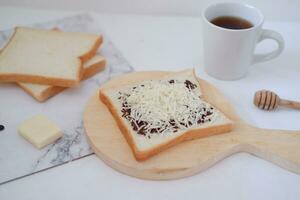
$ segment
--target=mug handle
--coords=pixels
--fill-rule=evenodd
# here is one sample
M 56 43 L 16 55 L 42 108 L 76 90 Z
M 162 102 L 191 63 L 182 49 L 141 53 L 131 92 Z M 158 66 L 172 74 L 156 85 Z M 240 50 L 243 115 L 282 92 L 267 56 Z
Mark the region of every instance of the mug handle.
M 283 50 L 285 45 L 284 40 L 281 34 L 277 32 L 271 30 L 265 29 L 263 29 L 259 39 L 258 42 L 258 43 L 266 39 L 272 39 L 276 41 L 278 45 L 277 49 L 276 49 L 269 53 L 259 54 L 255 54 L 252 62 L 253 64 L 270 60 L 280 55 Z

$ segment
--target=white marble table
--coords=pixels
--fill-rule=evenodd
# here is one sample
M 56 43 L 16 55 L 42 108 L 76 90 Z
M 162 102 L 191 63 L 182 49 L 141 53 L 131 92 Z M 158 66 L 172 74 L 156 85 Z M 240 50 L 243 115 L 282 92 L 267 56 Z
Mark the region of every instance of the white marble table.
M 278 59 L 257 65 L 253 67 L 246 78 L 238 81 L 230 82 L 219 81 L 209 77 L 203 72 L 201 50 L 201 34 L 200 19 L 195 18 L 107 15 L 95 14 L 97 21 L 110 37 L 132 66 L 137 70 L 176 70 L 194 66 L 198 68 L 198 75 L 210 81 L 223 90 L 243 119 L 252 124 L 260 127 L 271 128 L 300 130 L 300 113 L 295 111 L 285 109 L 271 113 L 260 111 L 254 108 L 252 104 L 252 96 L 254 91 L 261 88 L 266 88 L 274 90 L 282 96 L 292 99 L 300 99 L 299 85 L 300 63 L 299 55 L 300 49 L 300 22 L 293 22 L 279 21 L 266 23 L 265 27 L 274 29 L 282 33 L 286 41 L 286 48 L 283 53 Z M 108 199 L 124 198 L 129 199 L 189 199 L 193 198 L 214 199 L 300 199 L 300 175 L 294 174 L 265 161 L 247 154 L 241 153 L 228 158 L 202 173 L 192 177 L 174 181 L 157 182 L 140 180 L 123 175 L 111 169 L 94 155 L 77 160 L 64 165 L 17 180 L 0 186 L 0 199 L 93 199 L 97 198 Z M 6 29 L 14 26 L 46 21 L 69 15 L 74 13 L 66 13 L 24 9 L 8 8 L 2 7 L 0 11 L 0 29 Z M 274 47 L 272 43 L 266 42 L 260 46 L 259 51 L 266 51 Z M 14 166 L 17 171 L 18 166 Z

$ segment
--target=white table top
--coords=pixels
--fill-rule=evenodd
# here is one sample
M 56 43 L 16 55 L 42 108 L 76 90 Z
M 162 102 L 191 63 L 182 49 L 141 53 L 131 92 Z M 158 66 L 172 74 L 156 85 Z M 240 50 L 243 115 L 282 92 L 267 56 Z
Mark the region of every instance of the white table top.
M 265 27 L 279 31 L 283 34 L 286 42 L 286 48 L 280 57 L 272 61 L 253 66 L 247 77 L 241 80 L 232 82 L 219 81 L 209 77 L 204 73 L 202 68 L 200 19 L 183 17 L 162 17 L 118 15 L 98 15 L 97 19 L 103 28 L 130 63 L 137 70 L 177 70 L 195 66 L 198 70 L 199 76 L 208 80 L 220 88 L 231 101 L 239 114 L 247 122 L 260 127 L 271 128 L 300 130 L 300 112 L 285 109 L 271 113 L 257 110 L 252 104 L 252 97 L 255 90 L 263 88 L 272 89 L 285 98 L 294 99 L 300 99 L 299 87 L 300 61 L 298 57 L 300 50 L 300 22 L 266 22 Z M 268 162 L 244 153 L 241 153 L 228 158 L 209 169 L 195 176 L 178 180 L 161 182 L 140 180 L 123 175 L 108 167 L 94 155 L 5 184 L 0 186 L 0 199 L 84 199 L 93 199 L 97 197 L 105 199 L 127 198 L 134 199 L 181 199 L 186 198 L 221 199 L 300 199 L 300 176 L 278 167 Z M 19 25 L 23 25 L 55 19 L 72 14 L 71 12 L 57 12 L 1 7 L 0 12 L 0 29 L 4 29 Z M 259 47 L 259 51 L 267 51 L 275 46 L 267 41 Z

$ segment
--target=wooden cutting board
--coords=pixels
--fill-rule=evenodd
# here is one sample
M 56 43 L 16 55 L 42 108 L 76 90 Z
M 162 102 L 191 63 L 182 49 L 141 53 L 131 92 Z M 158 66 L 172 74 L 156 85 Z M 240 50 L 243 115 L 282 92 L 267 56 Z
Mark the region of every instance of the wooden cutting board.
M 91 97 L 86 106 L 84 114 L 84 125 L 88 139 L 96 155 L 113 168 L 125 174 L 144 179 L 163 180 L 180 178 L 190 176 L 200 172 L 215 164 L 226 157 L 238 152 L 247 152 L 278 165 L 283 168 L 296 173 L 300 173 L 300 131 L 291 131 L 262 129 L 248 125 L 237 116 L 230 104 L 224 97 L 220 91 L 206 81 L 199 79 L 203 90 L 204 98 L 226 114 L 227 116 L 235 122 L 233 131 L 229 133 L 184 142 L 169 149 L 145 161 L 141 162 L 136 161 L 129 146 L 117 126 L 112 116 L 106 107 L 98 98 L 98 91 Z M 156 79 L 171 72 L 137 72 L 120 76 L 106 83 L 103 87 L 113 87 L 148 79 Z

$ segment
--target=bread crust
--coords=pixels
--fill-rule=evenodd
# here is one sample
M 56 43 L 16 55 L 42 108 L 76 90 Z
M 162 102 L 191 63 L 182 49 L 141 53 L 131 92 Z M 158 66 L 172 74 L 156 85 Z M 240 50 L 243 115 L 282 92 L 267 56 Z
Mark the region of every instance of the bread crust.
M 59 86 L 64 87 L 75 87 L 79 85 L 80 81 L 80 79 L 76 80 L 67 79 L 55 78 L 52 77 L 52 78 L 42 76 L 28 75 L 23 75 L 11 73 L 12 74 L 0 74 L 0 82 L 20 82 L 38 84 L 42 84 Z M 79 70 L 82 71 L 82 69 Z
M 38 95 L 33 94 L 32 91 L 22 85 L 23 84 L 17 83 L 17 85 L 21 87 L 24 91 L 36 99 L 37 101 L 42 102 L 46 101 L 49 98 L 57 94 L 66 89 L 68 89 L 64 87 L 54 86 L 53 86 L 44 91 L 43 92 L 42 94 Z
M 88 52 L 80 56 L 79 55 L 79 59 L 80 59 L 82 63 L 84 63 L 89 60 L 96 55 L 97 51 L 99 47 L 102 43 L 103 42 L 103 38 L 102 35 L 99 35 L 95 43 Z
M 123 123 L 121 118 L 118 117 L 118 113 L 116 109 L 113 105 L 112 103 L 106 95 L 102 93 L 101 89 L 99 93 L 99 98 L 107 107 L 111 113 L 115 120 L 118 126 L 121 131 L 121 132 L 127 141 L 127 142 L 131 148 L 136 159 L 136 160 L 140 160 L 141 157 L 135 145 L 134 146 L 134 141 L 132 137 L 129 132 L 131 130 L 128 130 L 127 126 Z
M 167 142 L 163 143 L 145 151 L 140 151 L 135 144 L 133 139 L 130 133 L 130 130 L 128 130 L 127 126 L 122 118 L 119 117 L 117 109 L 113 106 L 113 104 L 108 96 L 106 96 L 104 92 L 100 89 L 99 95 L 99 99 L 104 103 L 111 113 L 117 123 L 117 124 L 128 143 L 133 152 L 134 155 L 137 161 L 143 161 L 175 145 L 187 140 L 195 139 L 210 136 L 228 132 L 233 129 L 231 128 L 234 126 L 230 123 L 223 125 L 217 125 L 213 127 L 202 128 L 199 130 L 196 129 L 188 131 L 181 135 Z
M 85 80 L 89 78 L 99 72 L 103 70 L 104 70 L 104 69 L 106 65 L 106 59 L 103 59 L 102 61 L 95 63 L 89 66 L 85 69 L 83 71 L 83 76 L 82 80 Z
M 0 74 L 0 82 L 21 82 L 28 83 L 43 84 L 59 86 L 64 87 L 74 87 L 78 86 L 83 75 L 83 63 L 91 58 L 96 55 L 97 50 L 101 44 L 103 40 L 103 38 L 100 34 L 97 39 L 95 43 L 91 48 L 89 51 L 82 55 L 77 58 L 78 59 L 80 64 L 78 67 L 77 75 L 76 79 L 67 79 L 52 77 L 39 76 L 35 75 L 24 74 L 8 73 L 4 73 Z M 5 49 L 16 35 L 17 29 L 20 27 L 16 27 L 13 34 L 10 38 L 9 40 L 2 49 L 0 53 L 4 51 L 5 51 Z M 58 30 L 54 30 L 52 31 L 56 31 Z
M 26 92 L 40 102 L 44 102 L 45 101 L 51 97 L 61 92 L 66 89 L 67 89 L 66 87 L 54 86 L 52 86 L 48 88 L 39 95 L 35 95 L 32 91 L 25 87 L 21 84 L 17 82 L 17 86 L 18 85 Z M 83 75 L 82 80 L 85 80 L 96 74 L 104 69 L 106 64 L 106 60 L 104 59 L 91 65 L 87 67 L 83 70 Z

